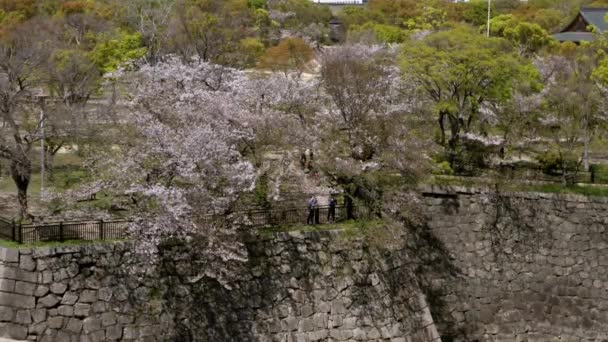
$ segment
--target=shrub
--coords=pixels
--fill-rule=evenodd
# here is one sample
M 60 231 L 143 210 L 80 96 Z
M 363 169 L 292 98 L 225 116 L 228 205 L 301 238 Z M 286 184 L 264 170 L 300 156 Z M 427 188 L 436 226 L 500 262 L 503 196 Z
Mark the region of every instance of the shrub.
M 562 174 L 563 170 L 569 171 L 573 171 L 578 169 L 578 159 L 574 153 L 560 153 L 554 150 L 550 150 L 540 154 L 537 157 L 537 159 L 540 164 L 541 168 L 545 174 L 553 175 L 558 174 Z

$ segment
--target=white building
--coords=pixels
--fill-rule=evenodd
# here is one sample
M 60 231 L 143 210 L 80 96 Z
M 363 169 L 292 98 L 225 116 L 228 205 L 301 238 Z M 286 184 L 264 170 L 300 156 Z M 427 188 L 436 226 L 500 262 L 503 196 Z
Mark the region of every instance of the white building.
M 339 5 L 362 5 L 367 3 L 369 1 L 365 0 L 311 0 L 312 2 L 320 4 Z

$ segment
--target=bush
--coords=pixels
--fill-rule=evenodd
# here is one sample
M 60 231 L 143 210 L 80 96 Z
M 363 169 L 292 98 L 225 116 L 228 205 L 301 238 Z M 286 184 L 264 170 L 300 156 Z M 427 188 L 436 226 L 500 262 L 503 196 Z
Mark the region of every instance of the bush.
M 572 153 L 560 153 L 554 150 L 551 150 L 546 152 L 542 153 L 537 156 L 537 159 L 544 173 L 550 175 L 562 174 L 563 170 L 572 171 L 577 170 L 579 165 L 578 158 Z
M 488 166 L 488 161 L 491 154 L 492 153 L 491 148 L 485 146 L 481 143 L 474 141 L 466 141 L 454 147 L 448 148 L 445 153 L 446 153 L 445 159 L 449 162 L 450 166 L 454 173 L 461 175 L 474 176 L 479 174 L 482 170 Z
M 261 208 L 266 209 L 270 209 L 271 205 L 268 199 L 269 191 L 269 179 L 268 175 L 264 172 L 259 178 L 255 185 L 254 192 L 256 205 Z
M 590 170 L 592 174 L 593 179 L 591 180 L 595 183 L 599 183 L 606 184 L 608 183 L 608 165 L 602 164 L 594 164 L 590 165 Z
M 432 168 L 432 174 L 437 175 L 453 175 L 454 171 L 451 167 L 449 162 L 447 161 L 440 161 L 442 162 L 435 163 Z

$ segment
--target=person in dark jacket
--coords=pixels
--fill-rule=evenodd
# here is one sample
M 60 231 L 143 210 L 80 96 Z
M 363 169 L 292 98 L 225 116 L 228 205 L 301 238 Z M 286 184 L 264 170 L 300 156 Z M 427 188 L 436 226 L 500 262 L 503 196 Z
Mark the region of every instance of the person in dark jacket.
M 316 198 L 313 194 L 308 201 L 308 211 L 307 224 L 315 224 L 315 214 L 317 207 L 317 203 L 318 203 Z
M 335 221 L 335 212 L 337 204 L 337 200 L 332 196 L 329 200 L 328 206 L 329 204 L 329 206 L 327 219 L 328 223 L 334 223 Z

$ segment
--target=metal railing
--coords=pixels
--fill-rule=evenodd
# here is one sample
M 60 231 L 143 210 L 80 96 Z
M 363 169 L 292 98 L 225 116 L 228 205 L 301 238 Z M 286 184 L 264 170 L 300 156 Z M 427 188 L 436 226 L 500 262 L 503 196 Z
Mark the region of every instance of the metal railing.
M 259 228 L 279 226 L 315 224 L 329 224 L 338 222 L 342 222 L 349 219 L 364 219 L 372 217 L 371 211 L 366 206 L 353 206 L 349 209 L 345 206 L 337 206 L 334 208 L 333 215 L 330 215 L 331 211 L 330 206 L 318 206 L 312 211 L 308 208 L 304 207 L 294 208 L 285 208 L 265 210 L 255 210 L 247 211 L 240 213 L 249 221 L 249 225 L 254 228 Z
M 131 221 L 125 220 L 112 220 L 108 221 L 100 220 L 76 221 L 47 222 L 26 224 L 22 224 L 15 221 L 11 221 L 4 219 L 0 219 L 0 238 L 13 241 L 20 243 L 33 243 L 49 241 L 84 240 L 101 240 L 122 239 L 127 236 L 127 228 Z
M 576 170 L 566 170 L 565 177 L 560 171 L 546 172 L 539 168 L 538 169 L 528 168 L 517 168 L 513 169 L 507 168 L 502 168 L 497 171 L 501 175 L 511 179 L 517 179 L 529 181 L 534 181 L 558 183 L 563 182 L 564 178 L 570 183 L 601 184 L 608 184 L 608 172 L 604 171 L 598 171 L 591 169 L 590 171 Z
M 82 240 L 107 240 L 128 238 L 128 227 L 132 221 L 126 220 L 95 220 L 75 221 L 47 222 L 24 224 L 11 220 L 0 218 L 0 239 L 10 240 L 20 243 L 33 243 L 51 241 Z M 306 224 L 325 224 L 344 221 L 350 219 L 361 219 L 371 217 L 371 211 L 365 206 L 353 206 L 348 209 L 343 206 L 337 206 L 333 211 L 327 206 L 320 206 L 312 210 L 305 208 L 289 208 L 262 210 L 258 209 L 241 211 L 236 214 L 242 217 L 246 227 L 258 229 L 270 227 Z M 212 223 L 225 222 L 225 216 L 209 216 L 207 222 Z

